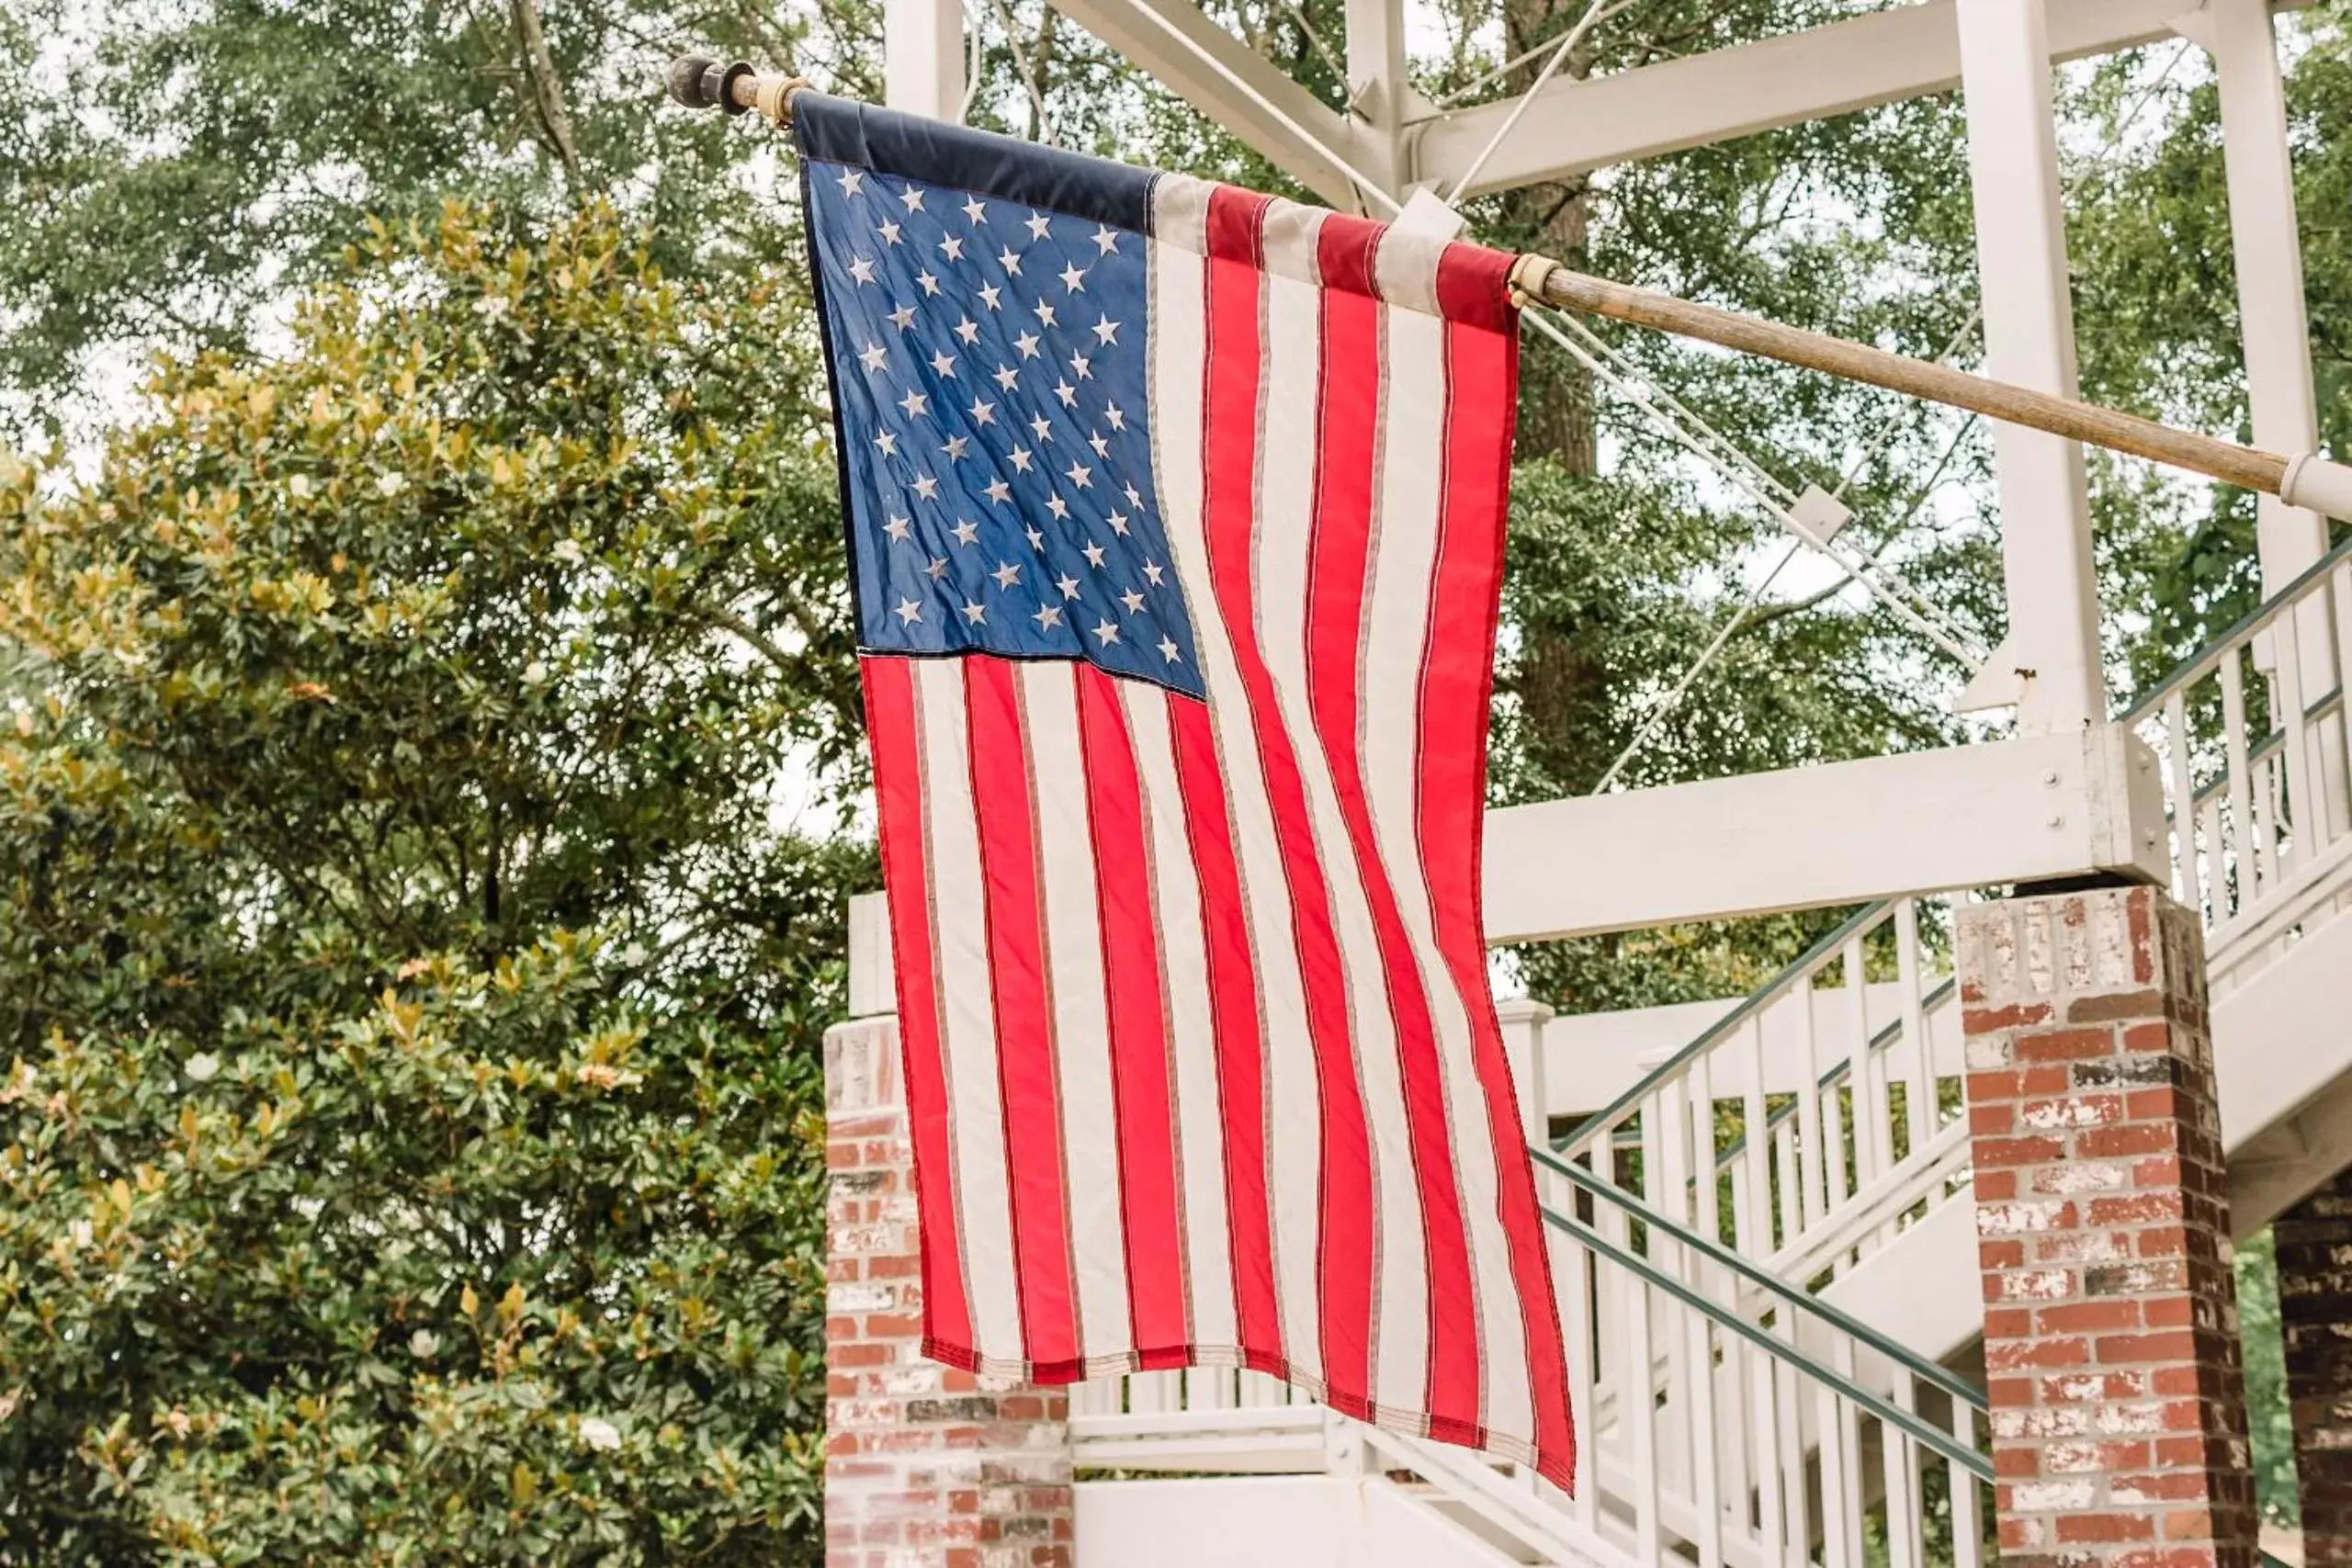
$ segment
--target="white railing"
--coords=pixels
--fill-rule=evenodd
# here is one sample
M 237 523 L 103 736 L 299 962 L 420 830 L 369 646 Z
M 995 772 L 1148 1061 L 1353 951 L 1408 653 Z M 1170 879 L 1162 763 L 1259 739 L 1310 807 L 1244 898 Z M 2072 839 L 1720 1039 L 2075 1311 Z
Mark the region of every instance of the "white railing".
M 1818 1284 L 1837 1275 L 1955 1190 L 1967 1161 L 1961 1041 L 1948 966 L 1949 909 L 1939 902 L 1903 899 L 1867 908 L 1570 1134 L 1560 1151 L 1623 1193 L 1782 1279 Z
M 1871 906 L 1575 1131 L 1561 1148 L 1599 1176 L 1781 1278 L 1822 1286 L 1963 1188 L 1968 1156 L 1960 1028 L 1949 971 L 1948 901 L 1899 899 Z M 2174 896 L 2203 914 L 2211 984 L 2224 991 L 2278 955 L 2308 926 L 2352 904 L 2352 746 L 2342 676 L 2352 665 L 2352 540 L 2177 669 L 2122 717 L 2158 756 L 2168 818 Z
M 2344 674 L 2352 665 L 2352 540 L 2178 668 L 2123 717 L 2163 760 L 2174 895 L 2203 914 L 2212 984 L 2223 990 L 2274 957 L 2305 923 L 2336 913 L 2352 895 L 2352 734 L 2347 733 Z
M 1526 1473 L 1461 1449 L 1374 1429 L 1282 1393 L 1256 1374 L 1148 1373 L 1082 1385 L 1073 1395 L 1073 1439 L 1081 1470 L 1135 1474 L 1325 1472 L 1402 1485 L 1475 1536 L 1506 1548 L 1519 1560 L 1640 1568 L 1644 1565 L 1931 1568 L 1980 1568 L 1990 1468 L 1981 1452 L 1982 1401 L 1967 1384 L 1845 1319 L 1797 1289 L 1755 1274 L 1732 1252 L 1640 1206 L 1570 1163 L 1546 1156 L 1543 1172 L 1580 1439 L 1578 1484 L 1573 1499 Z M 1752 1315 L 1726 1304 L 1740 1299 L 1763 1303 Z

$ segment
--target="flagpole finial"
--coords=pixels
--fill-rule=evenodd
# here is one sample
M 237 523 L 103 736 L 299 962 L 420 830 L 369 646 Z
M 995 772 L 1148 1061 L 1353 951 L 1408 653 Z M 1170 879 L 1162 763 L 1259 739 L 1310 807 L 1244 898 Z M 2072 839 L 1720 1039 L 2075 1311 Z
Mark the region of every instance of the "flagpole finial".
M 674 101 L 692 108 L 717 108 L 731 117 L 755 108 L 774 124 L 786 127 L 790 122 L 789 98 L 812 84 L 801 76 L 760 72 L 747 62 L 722 62 L 704 56 L 687 55 L 673 59 L 667 70 L 668 91 Z

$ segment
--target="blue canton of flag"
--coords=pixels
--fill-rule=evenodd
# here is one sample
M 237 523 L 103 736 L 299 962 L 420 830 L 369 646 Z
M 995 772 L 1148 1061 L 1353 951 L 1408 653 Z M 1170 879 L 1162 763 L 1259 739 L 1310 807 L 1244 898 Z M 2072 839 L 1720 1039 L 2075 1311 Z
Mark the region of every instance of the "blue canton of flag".
M 858 166 L 810 160 L 806 180 L 846 464 L 862 646 L 880 653 L 990 652 L 1009 657 L 1074 659 L 1202 695 L 1193 634 L 1154 492 L 1147 391 L 1147 237 L 1135 231 Z

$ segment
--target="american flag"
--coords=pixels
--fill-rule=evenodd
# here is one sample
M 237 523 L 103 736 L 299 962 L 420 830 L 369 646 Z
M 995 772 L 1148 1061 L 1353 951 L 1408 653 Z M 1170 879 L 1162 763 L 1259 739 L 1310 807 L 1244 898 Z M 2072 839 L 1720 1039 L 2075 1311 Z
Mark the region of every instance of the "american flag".
M 918 1188 L 926 1354 L 966 1369 L 1048 1382 L 1191 1365 L 1241 1365 L 1290 1380 L 1349 1416 L 1522 1461 L 1566 1486 L 1574 1462 L 1563 1348 L 1530 1166 L 1487 980 L 1479 897 L 1485 750 L 1517 367 L 1505 255 L 1290 203 L 803 93 L 793 103 L 836 415 Z

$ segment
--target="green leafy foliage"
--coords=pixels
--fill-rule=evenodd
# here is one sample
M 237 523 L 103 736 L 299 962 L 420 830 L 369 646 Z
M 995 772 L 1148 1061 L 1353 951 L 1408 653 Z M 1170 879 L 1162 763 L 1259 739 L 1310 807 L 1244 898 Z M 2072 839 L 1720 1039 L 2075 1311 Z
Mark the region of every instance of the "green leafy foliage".
M 721 301 L 668 282 L 611 211 L 592 207 L 537 244 L 516 244 L 496 213 L 453 205 L 429 223 L 382 233 L 300 312 L 283 358 L 170 360 L 86 483 L 13 465 L 0 504 L 0 639 L 28 655 L 0 734 L 0 1562 L 784 1562 L 813 1550 L 823 1274 L 818 1032 L 838 1004 L 841 892 L 875 875 L 855 841 L 794 831 L 775 789 L 854 736 L 831 488 L 793 298 L 758 289 Z

